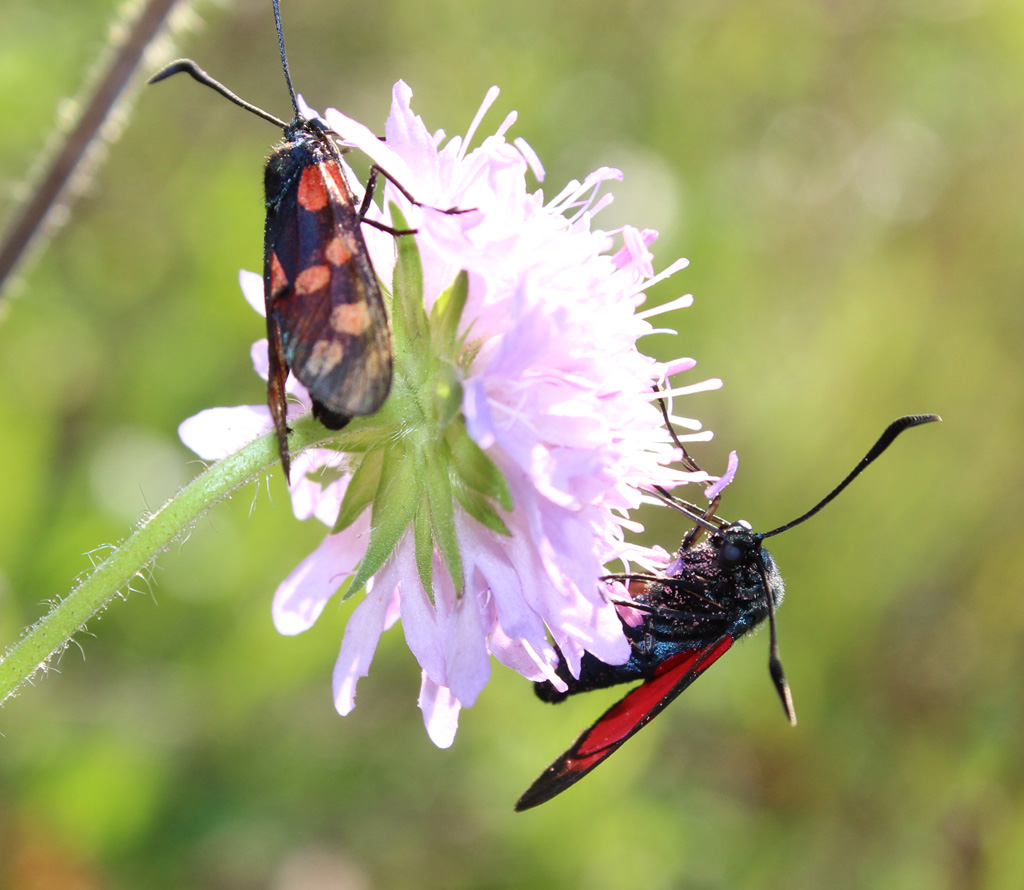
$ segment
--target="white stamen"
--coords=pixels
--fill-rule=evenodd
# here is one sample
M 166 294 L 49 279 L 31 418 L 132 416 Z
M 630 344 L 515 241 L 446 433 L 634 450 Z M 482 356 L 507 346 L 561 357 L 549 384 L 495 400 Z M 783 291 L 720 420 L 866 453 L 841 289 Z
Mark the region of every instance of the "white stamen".
M 521 137 L 516 137 L 513 141 L 513 143 L 523 156 L 538 182 L 544 182 L 545 170 L 539 157 L 526 140 Z
M 718 378 L 711 378 L 701 382 L 681 387 L 674 387 L 669 389 L 656 392 L 652 391 L 650 399 L 664 398 L 668 398 L 679 395 L 686 395 L 699 392 L 712 391 L 722 388 L 723 384 L 722 380 Z
M 510 111 L 502 123 L 497 129 L 496 136 L 503 138 L 509 129 L 513 126 L 516 121 L 518 116 L 517 112 L 515 110 Z
M 471 123 L 466 133 L 462 144 L 459 150 L 458 157 L 460 161 L 464 159 L 466 151 L 476 131 L 484 116 L 496 100 L 501 90 L 495 85 L 488 90 L 482 103 Z
M 654 277 L 639 284 L 633 293 L 639 293 L 644 291 L 651 286 L 669 277 L 679 271 L 686 268 L 689 264 L 689 260 L 685 258 L 680 258 Z
M 655 307 L 635 313 L 637 318 L 645 319 L 660 314 L 682 308 L 687 308 L 693 305 L 694 299 L 692 294 L 687 294 Z M 650 283 L 648 282 L 645 287 Z

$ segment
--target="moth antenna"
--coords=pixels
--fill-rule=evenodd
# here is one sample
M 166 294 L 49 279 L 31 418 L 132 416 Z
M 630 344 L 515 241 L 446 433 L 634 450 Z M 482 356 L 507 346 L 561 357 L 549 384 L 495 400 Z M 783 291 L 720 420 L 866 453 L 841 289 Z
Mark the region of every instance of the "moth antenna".
M 762 540 L 787 530 L 809 519 L 835 498 L 868 466 L 887 449 L 902 432 L 913 427 L 927 423 L 942 421 L 940 416 L 933 414 L 903 416 L 890 423 L 876 443 L 841 483 L 816 505 L 799 517 L 771 531 L 756 536 Z
M 284 74 L 290 98 L 296 117 L 300 116 L 296 95 L 291 78 L 285 46 L 282 23 L 279 6 L 279 0 L 273 0 L 273 9 L 278 38 L 280 55 Z
M 786 679 L 779 654 L 777 628 L 775 613 L 775 606 L 763 561 L 760 566 L 760 571 L 765 592 L 768 611 L 770 639 L 769 658 L 769 671 L 788 721 L 792 727 L 798 725 L 790 687 Z
M 180 59 L 171 63 L 149 78 L 148 83 L 152 84 L 158 82 L 178 73 L 187 73 L 195 80 L 212 89 L 235 104 L 255 115 L 274 124 L 283 130 L 287 128 L 287 124 L 271 114 L 239 97 L 218 81 L 213 78 L 193 61 L 189 59 Z

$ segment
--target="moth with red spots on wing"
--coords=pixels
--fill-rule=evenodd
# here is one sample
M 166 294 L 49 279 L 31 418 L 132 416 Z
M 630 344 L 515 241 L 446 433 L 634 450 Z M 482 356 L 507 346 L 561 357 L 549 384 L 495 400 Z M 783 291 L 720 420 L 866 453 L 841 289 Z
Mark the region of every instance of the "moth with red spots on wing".
M 388 396 L 392 378 L 392 344 L 386 309 L 360 228 L 364 222 L 395 235 L 409 234 L 365 218 L 379 169 L 374 167 L 358 210 L 344 175 L 340 149 L 324 123 L 302 117 L 289 72 L 278 3 L 273 2 L 283 69 L 295 116 L 290 125 L 237 96 L 188 59 L 176 60 L 149 79 L 152 84 L 182 71 L 247 110 L 280 127 L 285 134 L 267 161 L 264 178 L 266 211 L 264 242 L 264 285 L 269 353 L 268 401 L 286 477 L 290 472 L 285 384 L 289 370 L 309 391 L 315 416 L 329 429 L 342 429 L 352 417 L 374 414 Z
M 287 449 L 284 387 L 288 369 L 309 389 L 315 415 L 327 428 L 341 429 L 351 417 L 372 414 L 381 406 L 390 389 L 392 373 L 391 337 L 385 306 L 360 228 L 362 218 L 343 175 L 339 150 L 328 133 L 312 122 L 297 118 L 285 131 L 284 141 L 275 148 L 265 170 L 266 222 L 264 245 L 264 281 L 270 361 L 267 396 L 287 472 Z

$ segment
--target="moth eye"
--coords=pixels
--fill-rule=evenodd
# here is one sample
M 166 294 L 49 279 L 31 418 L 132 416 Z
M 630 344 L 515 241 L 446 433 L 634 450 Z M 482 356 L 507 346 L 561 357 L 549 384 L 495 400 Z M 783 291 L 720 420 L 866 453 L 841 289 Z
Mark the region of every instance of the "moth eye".
M 735 543 L 728 542 L 723 545 L 719 552 L 719 559 L 723 567 L 729 568 L 734 567 L 742 563 L 744 559 L 744 550 Z

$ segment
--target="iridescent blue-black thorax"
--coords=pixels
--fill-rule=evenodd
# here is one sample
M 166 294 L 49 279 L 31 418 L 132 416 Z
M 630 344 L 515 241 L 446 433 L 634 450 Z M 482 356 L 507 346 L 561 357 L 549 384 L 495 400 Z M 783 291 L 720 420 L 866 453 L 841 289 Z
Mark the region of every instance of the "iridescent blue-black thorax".
M 569 686 L 568 692 L 560 693 L 548 682 L 535 683 L 536 695 L 547 701 L 559 701 L 571 694 L 650 677 L 658 666 L 678 652 L 702 648 L 727 634 L 734 639 L 752 630 L 768 616 L 770 594 L 773 608 L 780 606 L 784 595 L 784 584 L 773 557 L 761 545 L 761 539 L 746 522 L 734 522 L 719 529 L 697 545 L 681 546 L 676 558 L 656 580 L 651 580 L 635 598 L 643 618 L 637 626 L 624 623 L 624 631 L 632 646 L 631 658 L 623 665 L 608 665 L 587 653 L 582 657 L 580 678 L 573 678 L 562 660 L 556 672 Z

